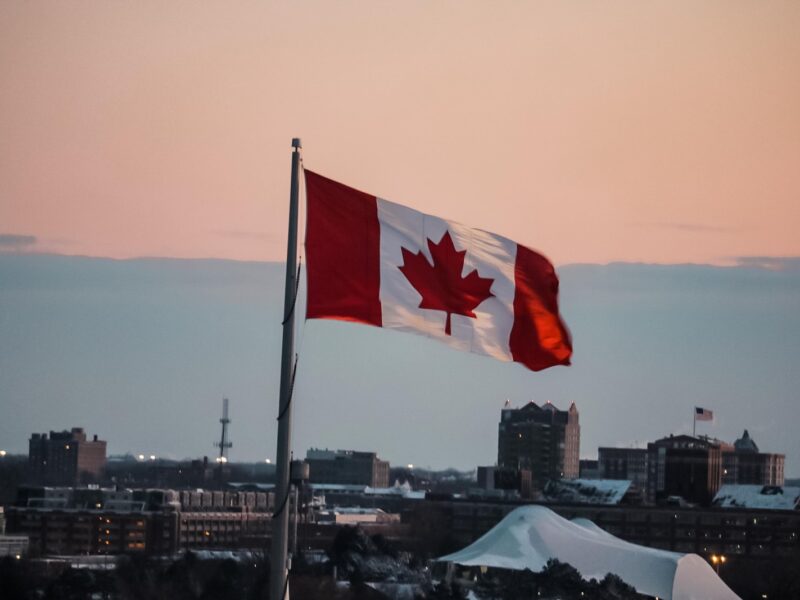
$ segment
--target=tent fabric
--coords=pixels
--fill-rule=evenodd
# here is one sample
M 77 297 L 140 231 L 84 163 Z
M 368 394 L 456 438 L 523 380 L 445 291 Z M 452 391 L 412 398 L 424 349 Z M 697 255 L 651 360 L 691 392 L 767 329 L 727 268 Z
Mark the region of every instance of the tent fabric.
M 681 600 L 734 600 L 738 598 L 716 574 L 707 562 L 695 554 L 683 554 L 636 545 L 617 538 L 586 519 L 566 520 L 544 506 L 531 505 L 519 507 L 510 513 L 492 529 L 466 548 L 437 560 L 468 566 L 483 566 L 516 570 L 541 571 L 551 558 L 574 566 L 584 578 L 602 579 L 608 573 L 616 574 L 640 593 L 664 599 Z

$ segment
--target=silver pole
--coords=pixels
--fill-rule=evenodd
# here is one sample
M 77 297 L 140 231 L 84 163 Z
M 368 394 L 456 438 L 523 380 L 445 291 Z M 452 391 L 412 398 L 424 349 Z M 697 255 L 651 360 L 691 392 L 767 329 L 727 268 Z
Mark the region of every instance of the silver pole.
M 298 537 L 298 509 L 299 497 L 297 485 L 292 485 L 292 496 L 293 500 L 292 517 L 292 542 L 291 546 L 292 550 L 292 557 L 297 557 Z
M 295 362 L 294 349 L 294 314 L 297 285 L 296 280 L 299 178 L 301 140 L 295 137 L 292 141 L 293 152 L 292 157 L 289 222 L 286 267 L 283 332 L 280 385 L 278 436 L 277 440 L 275 502 L 277 512 L 272 521 L 272 539 L 270 561 L 270 600 L 285 600 L 289 598 L 288 585 L 288 568 L 287 551 L 289 512 L 288 494 L 289 490 L 291 429 L 291 395 Z

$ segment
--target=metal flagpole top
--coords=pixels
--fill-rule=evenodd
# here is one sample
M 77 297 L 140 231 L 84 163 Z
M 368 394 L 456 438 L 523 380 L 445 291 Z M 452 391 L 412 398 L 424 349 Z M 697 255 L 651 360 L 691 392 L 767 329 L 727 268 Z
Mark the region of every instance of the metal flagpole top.
M 276 462 L 275 501 L 277 509 L 273 514 L 270 562 L 270 600 L 289 600 L 289 570 L 290 564 L 288 557 L 288 508 L 290 472 L 291 425 L 292 405 L 291 399 L 296 365 L 296 356 L 294 352 L 294 313 L 297 290 L 296 279 L 298 200 L 301 142 L 299 138 L 292 138 L 292 158 L 286 269 L 279 398 L 278 407 L 278 428 Z

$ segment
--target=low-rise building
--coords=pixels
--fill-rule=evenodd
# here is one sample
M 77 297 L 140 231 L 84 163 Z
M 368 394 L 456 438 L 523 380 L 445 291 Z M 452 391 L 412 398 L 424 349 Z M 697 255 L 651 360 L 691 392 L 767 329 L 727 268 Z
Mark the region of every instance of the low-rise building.
M 332 484 L 359 485 L 382 488 L 389 487 L 389 462 L 379 459 L 376 453 L 350 450 L 340 450 L 316 449 L 312 448 L 307 451 L 306 461 L 309 466 L 309 479 L 310 483 Z
M 396 513 L 388 513 L 378 508 L 346 507 L 318 511 L 314 514 L 315 521 L 320 524 L 353 525 L 368 523 L 400 523 L 400 515 Z
M 498 491 L 507 492 L 516 492 L 520 498 L 531 498 L 533 493 L 531 471 L 527 469 L 514 469 L 505 467 L 489 466 L 479 466 L 477 469 L 477 479 L 478 489 L 490 492 Z
M 599 478 L 613 480 L 630 480 L 633 485 L 641 490 L 645 490 L 647 486 L 648 466 L 647 460 L 648 452 L 646 448 L 633 448 L 599 447 L 598 454 Z
M 22 488 L 15 506 L 7 507 L 7 526 L 9 533 L 26 535 L 30 540 L 30 553 L 38 555 L 61 554 L 115 554 L 137 552 L 158 555 L 196 548 L 221 549 L 238 547 L 241 537 L 248 535 L 267 535 L 273 507 L 273 494 L 261 492 L 180 491 L 159 489 L 129 490 L 73 488 Z
M 800 510 L 769 510 L 734 508 L 681 508 L 675 507 L 610 505 L 579 503 L 547 504 L 546 506 L 567 519 L 580 518 L 588 519 L 609 533 L 636 544 L 685 553 L 696 553 L 704 557 L 723 554 L 732 559 L 765 560 L 800 556 Z M 453 551 L 473 542 L 488 531 L 522 502 L 503 501 L 499 502 L 452 499 L 420 503 L 414 506 L 408 518 L 409 527 L 427 537 L 429 546 L 439 547 L 442 554 Z

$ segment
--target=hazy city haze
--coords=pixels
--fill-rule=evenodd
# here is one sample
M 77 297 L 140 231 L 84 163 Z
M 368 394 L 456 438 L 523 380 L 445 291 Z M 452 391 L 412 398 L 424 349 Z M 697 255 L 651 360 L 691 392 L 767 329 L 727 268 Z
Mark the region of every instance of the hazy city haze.
M 552 401 L 564 409 L 575 400 L 581 417 L 581 455 L 594 456 L 599 445 L 642 444 L 667 434 L 691 432 L 694 405 L 714 410 L 714 423 L 698 423 L 698 431 L 733 442 L 747 428 L 763 451 L 786 453 L 787 476 L 800 475 L 800 441 L 797 436 L 799 374 L 795 366 L 800 344 L 800 269 L 795 261 L 772 262 L 770 268 L 636 265 L 571 265 L 561 268 L 563 314 L 575 337 L 574 365 L 533 373 L 520 366 L 458 352 L 416 336 L 345 323 L 312 320 L 300 326 L 294 444 L 295 456 L 312 446 L 373 450 L 394 463 L 466 468 L 494 463 L 497 453 L 497 425 L 504 402 Z M 274 458 L 283 276 L 282 264 L 196 260 L 115 260 L 71 257 L 0 255 L 0 397 L 4 413 L 14 417 L 0 421 L 0 447 L 24 453 L 29 433 L 79 425 L 109 441 L 109 453 L 132 452 L 179 458 L 214 453 L 222 396 L 231 398 L 232 460 Z

